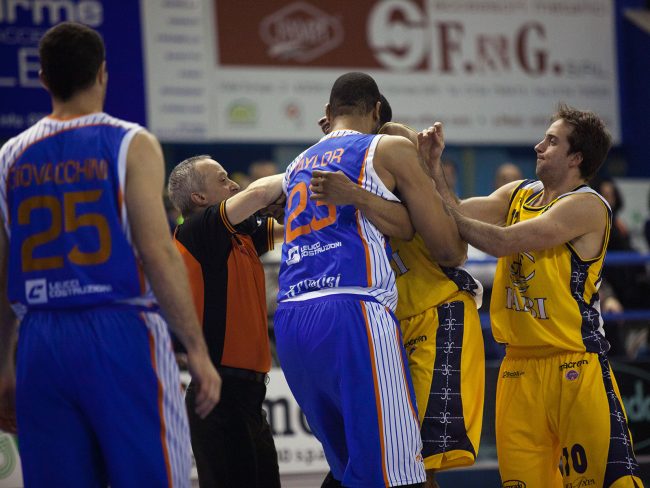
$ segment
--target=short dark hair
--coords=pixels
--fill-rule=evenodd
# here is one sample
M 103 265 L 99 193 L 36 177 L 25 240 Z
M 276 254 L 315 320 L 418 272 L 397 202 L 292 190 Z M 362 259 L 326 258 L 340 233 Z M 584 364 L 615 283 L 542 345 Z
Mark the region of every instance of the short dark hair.
M 98 32 L 82 24 L 71 22 L 63 22 L 49 29 L 44 35 L 39 44 L 39 52 L 41 64 L 42 75 L 48 89 L 53 97 L 62 101 L 67 101 L 79 92 L 91 86 L 95 80 L 102 63 L 105 59 L 105 50 L 103 41 Z
M 365 73 L 357 72 L 350 72 L 339 77 L 333 84 L 329 101 L 331 118 L 343 115 L 365 115 L 372 111 L 380 100 L 380 96 L 379 89 L 374 79 Z
M 564 103 L 559 103 L 556 113 L 552 116 L 552 122 L 562 120 L 572 126 L 572 130 L 568 137 L 569 146 L 569 154 L 582 153 L 582 161 L 580 165 L 580 172 L 582 177 L 587 180 L 591 179 L 598 171 L 604 162 L 611 147 L 611 136 L 601 118 L 595 112 L 578 110 Z

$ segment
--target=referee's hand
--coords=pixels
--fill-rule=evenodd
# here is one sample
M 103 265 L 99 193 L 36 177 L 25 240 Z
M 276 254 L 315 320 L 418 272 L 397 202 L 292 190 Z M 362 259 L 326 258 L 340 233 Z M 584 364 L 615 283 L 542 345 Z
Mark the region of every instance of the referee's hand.
M 206 417 L 220 400 L 221 388 L 222 381 L 219 374 L 213 365 L 206 351 L 191 353 L 188 350 L 188 365 L 189 371 L 192 376 L 192 382 L 197 385 L 197 393 L 195 399 L 195 411 L 202 419 Z

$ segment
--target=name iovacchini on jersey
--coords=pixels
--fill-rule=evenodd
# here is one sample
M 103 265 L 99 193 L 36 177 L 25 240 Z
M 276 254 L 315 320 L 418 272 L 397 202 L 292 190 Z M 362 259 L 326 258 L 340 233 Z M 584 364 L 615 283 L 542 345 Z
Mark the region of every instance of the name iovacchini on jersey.
M 547 211 L 560 200 L 590 193 L 601 202 L 606 210 L 605 235 L 599 255 L 591 259 L 584 259 L 569 242 L 544 250 L 518 253 L 498 259 L 490 308 L 493 331 L 496 341 L 513 346 L 549 346 L 568 351 L 604 353 L 610 348 L 604 334 L 598 292 L 611 224 L 611 211 L 608 204 L 597 192 L 585 185 L 558 197 L 545 206 L 536 206 L 544 190 L 541 181 L 525 180 L 512 192 L 506 224 L 510 226 L 537 217 Z M 587 216 L 584 218 L 597 218 L 600 216 Z
M 68 120 L 62 120 L 46 117 L 5 144 L 0 150 L 0 209 L 9 241 L 8 297 L 17 315 L 22 316 L 29 310 L 46 310 L 101 306 L 113 304 L 147 310 L 156 308 L 155 299 L 142 272 L 141 264 L 131 240 L 128 214 L 124 200 L 126 180 L 126 156 L 133 137 L 143 129 L 139 125 L 114 118 L 104 113 L 96 113 Z

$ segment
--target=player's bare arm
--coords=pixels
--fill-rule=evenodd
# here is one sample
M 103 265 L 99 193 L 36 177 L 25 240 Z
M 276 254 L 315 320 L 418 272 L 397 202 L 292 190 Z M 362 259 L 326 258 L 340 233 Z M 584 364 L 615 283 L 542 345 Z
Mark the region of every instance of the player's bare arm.
M 406 138 L 410 140 L 417 148 L 418 144 L 418 133 L 414 130 L 407 126 L 396 122 L 388 122 L 380 128 L 378 133 L 383 134 L 401 136 Z
M 253 182 L 244 190 L 238 193 L 226 200 L 225 207 L 227 217 L 231 224 L 236 225 L 245 220 L 259 210 L 272 204 L 280 198 L 282 194 L 282 186 L 283 174 L 279 174 L 262 178 Z
M 221 380 L 210 359 L 200 326 L 189 293 L 189 284 L 184 264 L 170 237 L 162 200 L 162 191 L 164 180 L 164 165 L 162 151 L 156 138 L 146 131 L 142 131 L 133 138 L 127 156 L 127 184 L 125 194 L 125 201 L 130 218 L 131 232 L 145 271 L 165 316 L 171 328 L 188 351 L 188 364 L 193 378 L 199 386 L 196 411 L 201 417 L 205 417 L 217 403 L 220 397 Z
M 387 200 L 362 188 L 353 182 L 341 171 L 329 172 L 313 170 L 310 188 L 310 199 L 333 205 L 352 205 L 362 212 L 383 234 L 405 240 L 413 239 L 414 231 L 407 209 L 401 203 Z
M 453 209 L 461 235 L 472 245 L 493 256 L 500 257 L 526 251 L 533 251 L 546 249 L 570 242 L 583 259 L 594 259 L 602 253 L 608 216 L 605 206 L 599 198 L 593 195 L 586 194 L 569 196 L 559 201 L 546 212 L 536 218 L 504 227 L 482 222 L 467 217 Z
M 14 357 L 14 352 L 17 339 L 17 320 L 7 298 L 7 275 L 8 253 L 8 242 L 2 218 L 0 218 L 0 429 L 9 432 L 16 433 L 15 406 L 15 389 L 16 385 Z
M 376 150 L 374 164 L 378 175 L 389 189 L 397 189 L 406 206 L 415 229 L 422 237 L 432 258 L 444 266 L 457 266 L 463 263 L 466 257 L 466 245 L 460 237 L 453 217 L 446 209 L 433 181 L 425 172 L 422 166 L 415 146 L 405 137 L 385 135 L 379 142 Z
M 457 209 L 464 215 L 477 220 L 488 223 L 501 226 L 505 225 L 511 196 L 514 190 L 522 181 L 514 181 L 499 188 L 487 196 L 476 197 L 460 200 Z
M 435 182 L 439 193 L 447 205 L 459 209 L 462 214 L 471 218 L 497 225 L 504 225 L 506 220 L 510 197 L 514 189 L 521 182 L 512 182 L 498 189 L 488 196 L 474 197 L 461 201 L 447 183 L 441 161 L 440 156 L 444 147 L 444 132 L 442 123 L 437 122 L 432 126 L 418 134 L 419 150 L 422 160 Z M 433 150 L 427 144 L 437 147 L 437 150 Z

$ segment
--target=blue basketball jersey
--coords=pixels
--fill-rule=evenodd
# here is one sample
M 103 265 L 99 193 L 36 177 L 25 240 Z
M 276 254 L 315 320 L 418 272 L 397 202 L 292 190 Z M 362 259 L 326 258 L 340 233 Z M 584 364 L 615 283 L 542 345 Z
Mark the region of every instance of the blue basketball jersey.
M 126 157 L 131 139 L 142 127 L 111 117 L 103 112 L 64 121 L 47 117 L 6 143 L 0 151 L 0 207 L 9 241 L 8 297 L 20 317 L 28 310 L 64 309 L 105 305 L 119 302 L 141 306 L 153 306 L 154 299 L 144 278 L 130 238 L 128 217 L 123 198 L 126 174 Z
M 376 173 L 373 164 L 374 152 L 382 135 L 368 135 L 349 130 L 333 131 L 297 157 L 287 168 L 283 184 L 287 199 L 285 214 L 285 239 L 282 249 L 282 259 L 279 277 L 279 301 L 301 300 L 337 293 L 367 295 L 394 310 L 397 302 L 397 294 L 394 275 L 389 262 L 391 253 L 386 237 L 352 205 L 336 206 L 310 200 L 309 186 L 313 170 L 330 171 L 341 171 L 354 182 L 369 191 L 389 200 L 399 201 L 386 187 Z

